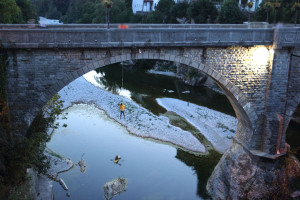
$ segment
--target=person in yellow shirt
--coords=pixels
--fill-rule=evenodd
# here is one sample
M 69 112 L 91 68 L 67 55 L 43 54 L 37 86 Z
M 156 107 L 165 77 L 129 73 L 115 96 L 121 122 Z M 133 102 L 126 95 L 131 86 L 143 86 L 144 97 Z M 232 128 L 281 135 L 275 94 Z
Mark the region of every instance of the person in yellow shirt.
M 120 120 L 123 113 L 124 119 L 126 119 L 125 116 L 125 112 L 124 114 L 125 109 L 125 105 L 123 103 L 122 101 L 120 105 L 119 104 L 119 109 L 121 113 L 120 114 Z

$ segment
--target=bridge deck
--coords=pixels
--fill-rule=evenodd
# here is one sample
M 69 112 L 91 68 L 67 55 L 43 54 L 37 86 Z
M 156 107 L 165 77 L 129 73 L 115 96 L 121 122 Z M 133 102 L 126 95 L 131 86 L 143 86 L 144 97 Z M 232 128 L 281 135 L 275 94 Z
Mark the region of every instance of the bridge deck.
M 49 25 L 45 26 L 32 24 L 30 25 L 0 25 L 0 38 L 4 48 L 87 48 L 126 47 L 171 47 L 182 46 L 186 47 L 193 46 L 234 46 L 272 45 L 274 36 L 274 28 L 267 24 L 256 24 L 248 25 L 242 24 L 238 25 L 208 24 L 167 24 L 129 24 L 127 29 L 120 29 L 117 24 L 112 24 L 110 29 L 107 29 L 105 24 L 91 24 L 79 25 L 75 24 Z M 300 28 L 294 27 L 285 27 L 280 29 L 280 41 L 281 46 L 294 46 L 300 44 Z

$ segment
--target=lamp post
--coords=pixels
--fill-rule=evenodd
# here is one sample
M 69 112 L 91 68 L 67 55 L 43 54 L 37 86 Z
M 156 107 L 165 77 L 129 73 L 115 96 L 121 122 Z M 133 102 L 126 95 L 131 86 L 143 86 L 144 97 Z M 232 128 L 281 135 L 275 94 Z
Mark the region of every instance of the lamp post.
M 295 23 L 294 21 L 295 27 L 297 25 L 298 17 L 298 12 L 300 9 L 300 3 L 295 2 L 294 6 L 293 4 L 293 9 L 294 9 L 296 13 L 295 14 Z
M 252 3 L 251 1 L 247 3 L 248 11 L 248 24 L 250 21 L 250 16 L 251 18 L 250 14 L 250 11 L 253 6 L 253 1 Z
M 247 3 L 247 0 L 241 0 L 241 4 L 244 9 Z
M 271 4 L 273 5 L 273 6 L 275 10 L 274 20 L 274 24 L 276 24 L 277 14 L 278 11 L 280 7 L 280 3 L 276 2 Z
M 272 6 L 271 2 L 265 2 L 265 6 L 267 10 L 267 17 L 266 22 L 270 23 L 269 22 L 269 13 L 270 9 Z
M 109 9 L 112 7 L 113 3 L 111 0 L 103 0 L 102 3 L 106 8 L 106 19 L 107 27 L 109 30 Z

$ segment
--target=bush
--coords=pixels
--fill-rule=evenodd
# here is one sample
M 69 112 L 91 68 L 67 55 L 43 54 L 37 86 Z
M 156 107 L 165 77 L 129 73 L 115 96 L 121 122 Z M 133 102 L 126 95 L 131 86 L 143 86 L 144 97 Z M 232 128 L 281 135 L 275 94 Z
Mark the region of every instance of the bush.
M 246 18 L 242 13 L 239 7 L 237 2 L 234 0 L 226 0 L 221 8 L 218 19 L 219 23 L 226 24 L 239 24 L 244 23 L 242 22 L 246 20 Z

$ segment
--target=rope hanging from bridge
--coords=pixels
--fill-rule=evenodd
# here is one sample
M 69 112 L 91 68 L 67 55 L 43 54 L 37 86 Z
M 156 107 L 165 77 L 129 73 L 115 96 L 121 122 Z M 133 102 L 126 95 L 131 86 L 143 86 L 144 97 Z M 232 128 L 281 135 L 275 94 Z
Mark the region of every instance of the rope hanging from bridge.
M 121 63 L 122 71 L 121 78 L 122 76 L 121 89 L 123 89 L 123 61 Z M 122 53 L 121 54 L 121 59 L 123 55 L 123 41 L 121 38 L 121 45 L 122 51 L 121 49 Z

